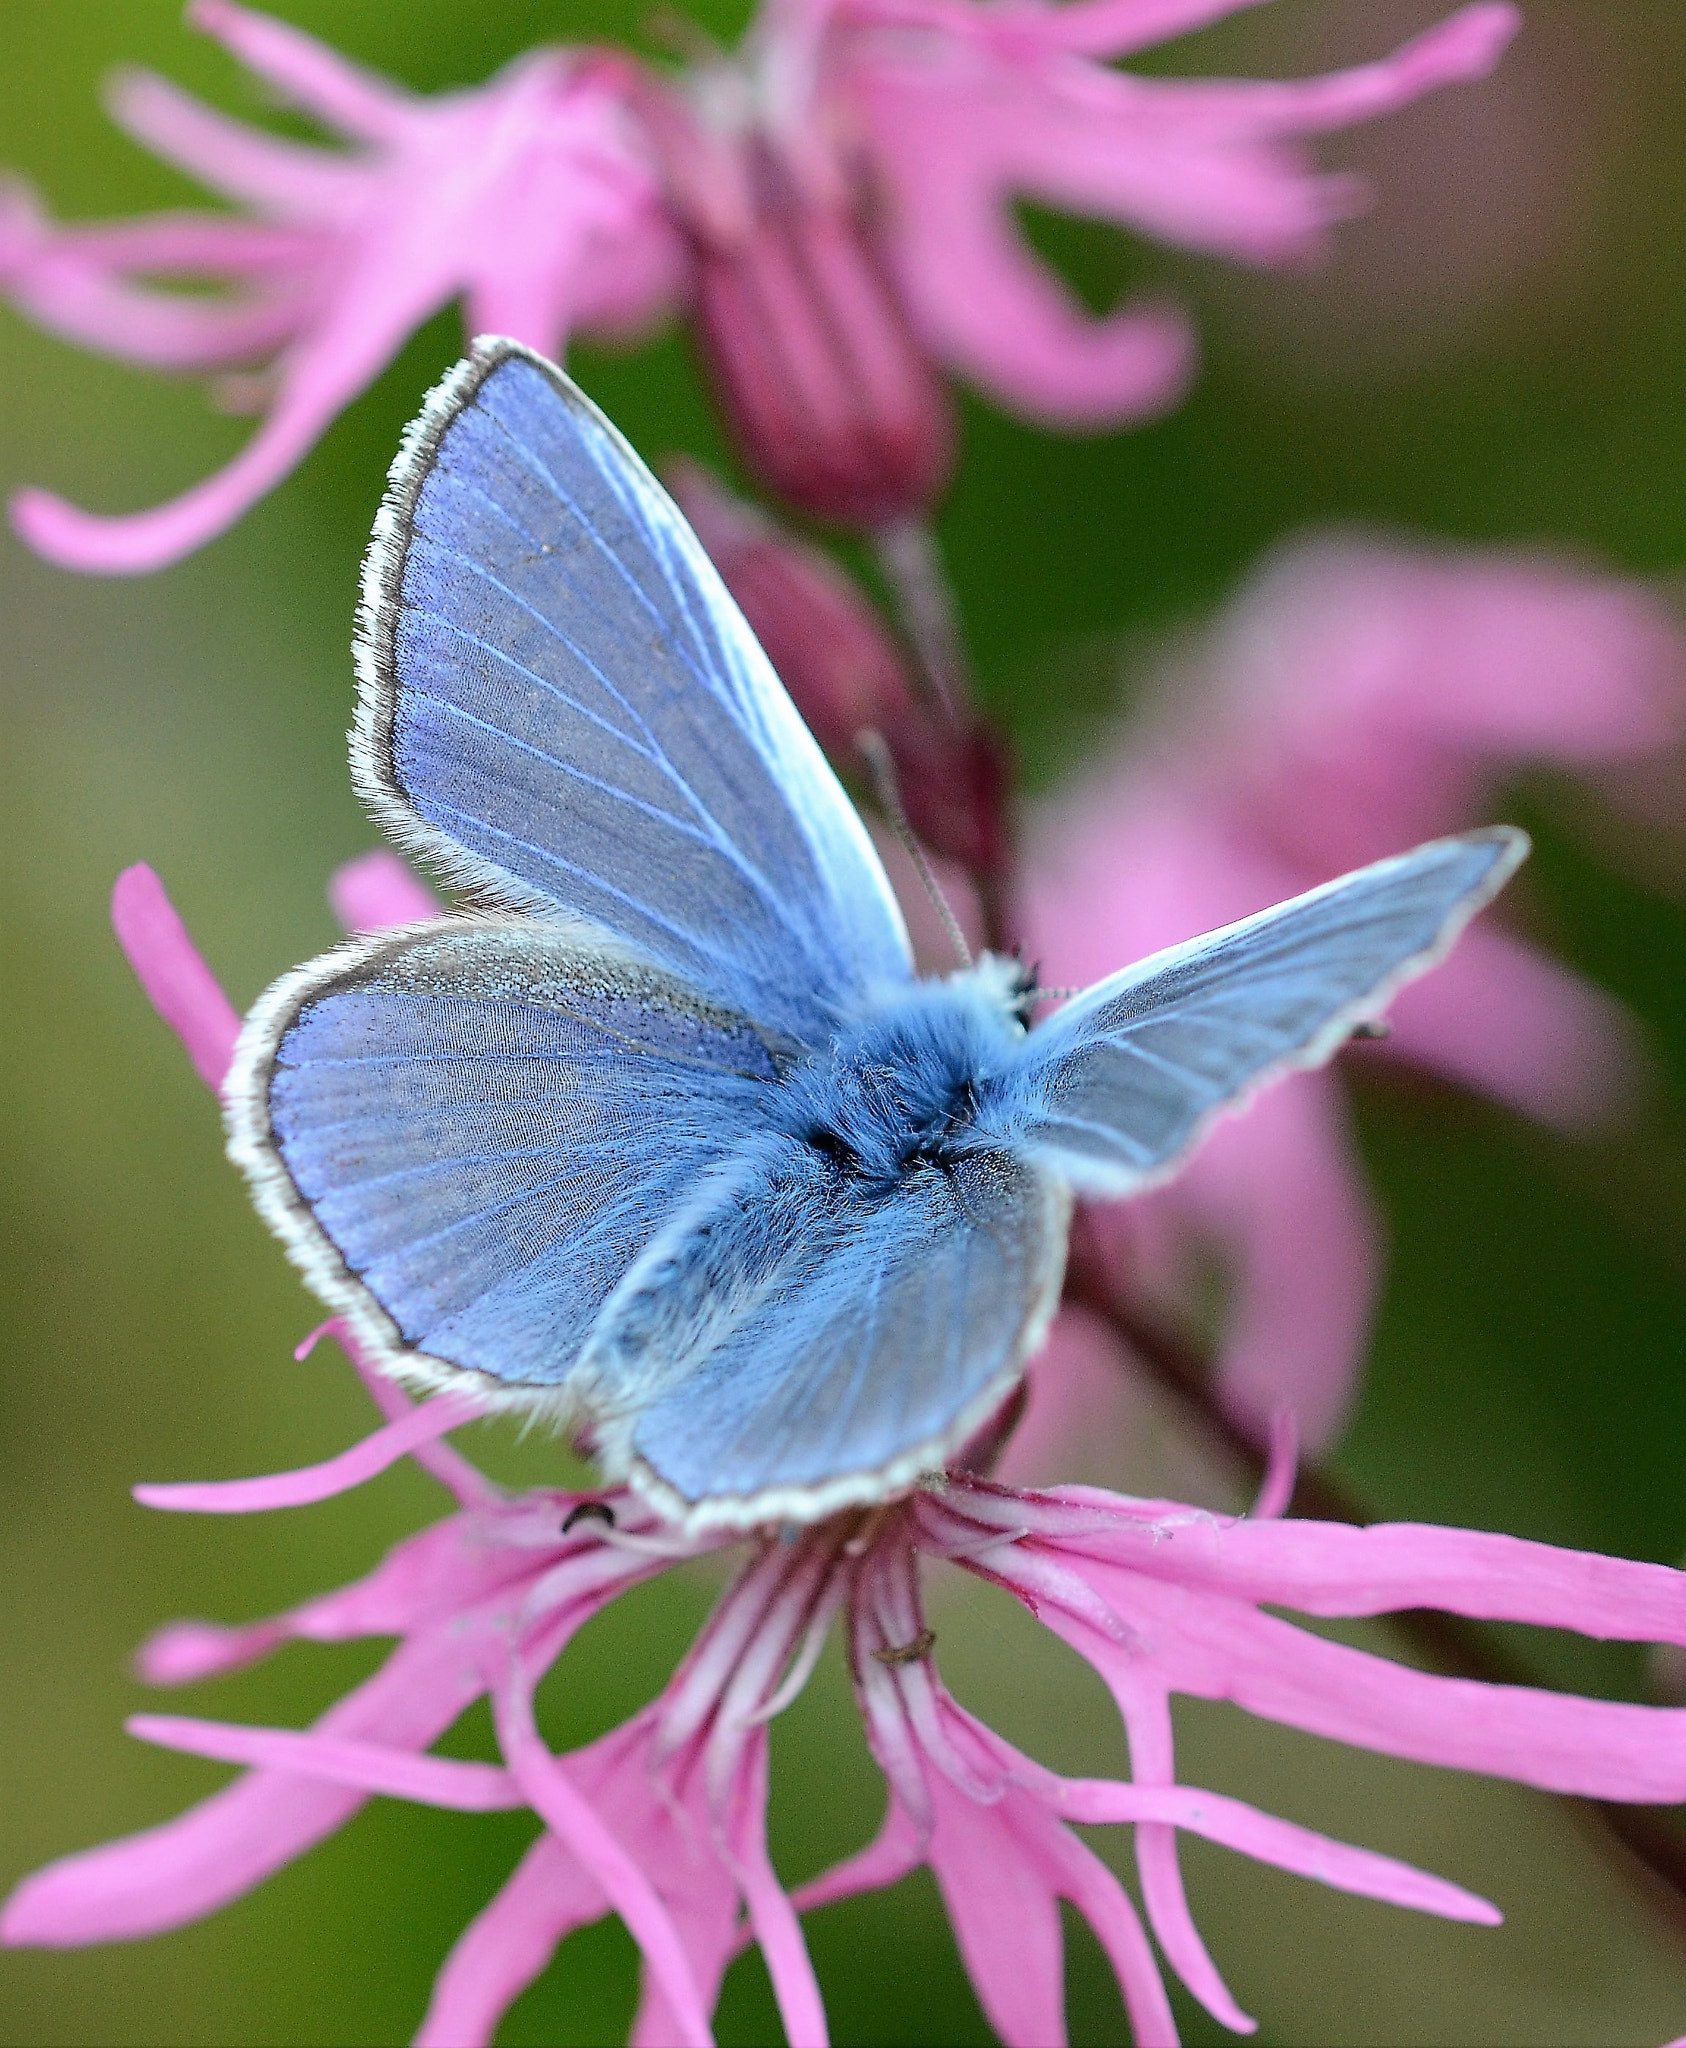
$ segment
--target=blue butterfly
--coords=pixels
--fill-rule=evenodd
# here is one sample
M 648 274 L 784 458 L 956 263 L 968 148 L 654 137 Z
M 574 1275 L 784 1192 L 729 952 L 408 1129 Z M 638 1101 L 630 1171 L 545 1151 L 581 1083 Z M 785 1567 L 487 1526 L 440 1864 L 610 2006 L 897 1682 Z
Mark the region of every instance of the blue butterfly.
M 1404 983 L 1432 965 L 1526 854 L 1526 837 L 1505 827 L 1432 842 L 1111 976 L 1029 1029 L 1028 982 L 1015 963 L 991 956 L 943 979 L 916 979 L 900 910 L 859 818 L 685 521 L 624 440 L 559 370 L 513 342 L 483 341 L 434 393 L 403 443 L 364 569 L 353 779 L 388 834 L 463 893 L 462 913 L 349 941 L 280 980 L 247 1020 L 228 1091 L 231 1153 L 291 1256 L 387 1372 L 422 1387 L 462 1387 L 586 1432 L 601 1462 L 690 1528 L 807 1520 L 895 1496 L 941 1468 L 1011 1392 L 1042 1339 L 1059 1296 L 1072 1194 L 1126 1197 L 1167 1179 L 1217 1118 L 1287 1071 L 1322 1063 Z

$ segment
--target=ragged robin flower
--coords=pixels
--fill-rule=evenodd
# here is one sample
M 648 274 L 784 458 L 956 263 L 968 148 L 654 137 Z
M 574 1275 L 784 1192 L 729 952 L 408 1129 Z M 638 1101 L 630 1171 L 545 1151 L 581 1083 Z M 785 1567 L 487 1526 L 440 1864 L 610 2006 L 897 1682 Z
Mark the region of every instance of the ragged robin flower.
M 220 0 L 194 0 L 188 17 L 334 140 L 311 144 L 238 122 L 151 75 L 120 76 L 108 103 L 126 131 L 238 209 L 56 225 L 20 184 L 0 212 L 0 286 L 26 316 L 82 346 L 149 366 L 210 376 L 225 404 L 261 411 L 263 423 L 231 464 L 171 502 L 134 515 L 94 515 L 38 488 L 18 494 L 13 518 L 33 548 L 67 567 L 118 575 L 162 567 L 221 533 L 279 481 L 426 318 L 460 298 L 469 332 L 502 331 L 556 358 L 574 334 L 612 338 L 688 312 L 748 468 L 808 515 L 894 534 L 926 515 L 949 475 L 953 437 L 943 377 L 953 372 L 1017 414 L 1076 428 L 1110 427 L 1163 412 L 1188 386 L 1195 350 L 1188 316 L 1171 301 L 1130 302 L 1094 318 L 1030 249 L 1012 211 L 1020 199 L 1115 222 L 1156 239 L 1263 265 L 1304 262 L 1365 199 L 1353 180 L 1316 171 L 1305 142 L 1490 70 L 1519 20 L 1505 0 L 1477 0 L 1383 59 L 1325 77 L 1283 84 L 1136 77 L 1119 60 L 1234 11 L 1243 0 L 768 0 L 739 49 L 660 71 L 615 49 L 536 49 L 481 86 L 423 97 L 382 79 L 285 23 Z
M 1410 1524 L 1361 1528 L 1283 1518 L 1294 1480 L 1286 1435 L 1251 1519 L 1080 1488 L 1012 1490 L 985 1476 L 1011 1411 L 937 1483 L 884 1508 L 846 1513 L 800 1531 L 682 1536 L 633 1492 L 504 1491 L 443 1440 L 478 1409 L 454 1394 L 415 1407 L 331 1324 L 388 1420 L 372 1437 L 321 1466 L 259 1480 L 138 1489 L 157 1509 L 239 1513 L 320 1502 L 410 1455 L 454 1496 L 454 1513 L 399 1544 L 364 1580 L 253 1625 L 176 1623 L 142 1648 L 140 1675 L 164 1687 L 243 1667 L 295 1640 L 397 1639 L 383 1666 L 303 1732 L 148 1713 L 129 1724 L 139 1738 L 243 1767 L 240 1778 L 173 1822 L 50 1865 L 17 1888 L 0 1921 L 6 1942 L 57 1947 L 146 1936 L 214 1912 L 329 1835 L 376 1794 L 468 1812 L 530 1807 L 543 1831 L 446 1957 L 417 2038 L 438 2048 L 489 2042 L 503 2014 L 573 1929 L 617 1913 L 640 1946 L 644 1977 L 634 2042 L 703 2044 L 726 1966 L 749 1939 L 761 1945 L 789 2040 L 823 2043 L 826 2017 L 799 1916 L 929 1865 L 983 2009 L 1003 2042 L 1033 2048 L 1064 2040 L 1060 1902 L 1084 1915 L 1116 1972 L 1138 2044 L 1176 2040 L 1160 1959 L 1221 2023 L 1251 2031 L 1194 1926 L 1177 1861 L 1185 1832 L 1356 1895 L 1471 1922 L 1496 1924 L 1498 1909 L 1454 1883 L 1176 1780 L 1170 1702 L 1177 1693 L 1218 1700 L 1335 1742 L 1605 1800 L 1676 1801 L 1686 1796 L 1686 1712 L 1436 1676 L 1328 1640 L 1281 1616 L 1371 1616 L 1424 1607 L 1626 1640 L 1686 1645 L 1686 1574 L 1494 1535 Z M 922 1587 L 938 1571 L 961 1571 L 1006 1591 L 1088 1662 L 1108 1685 L 1129 1742 L 1129 1776 L 1073 1779 L 1049 1771 L 972 1717 L 941 1683 Z M 802 1689 L 831 1627 L 842 1627 L 868 1742 L 886 1781 L 887 1813 L 869 1846 L 792 1896 L 774 1869 L 765 1840 L 771 1725 Z M 629 1587 L 693 1556 L 735 1548 L 738 1573 L 660 1699 L 585 1749 L 555 1755 L 535 1725 L 533 1691 L 585 1622 Z M 149 870 L 123 876 L 113 902 L 118 933 L 149 994 L 213 1088 L 227 1070 L 237 1019 Z M 389 854 L 338 877 L 334 898 L 364 928 L 424 914 L 428 899 Z M 501 1763 L 433 1756 L 434 1742 L 479 1698 L 491 1703 Z M 1079 1828 L 1132 1827 L 1144 1917 Z

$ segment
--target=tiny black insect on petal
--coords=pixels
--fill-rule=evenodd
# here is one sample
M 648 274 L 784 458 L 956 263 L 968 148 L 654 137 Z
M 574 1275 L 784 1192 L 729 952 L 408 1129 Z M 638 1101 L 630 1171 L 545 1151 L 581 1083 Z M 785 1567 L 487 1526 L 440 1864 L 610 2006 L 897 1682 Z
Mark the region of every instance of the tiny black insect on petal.
M 605 1502 L 586 1500 L 576 1504 L 563 1520 L 560 1533 L 565 1536 L 581 1521 L 596 1518 L 612 1529 L 616 1524 L 616 1519 L 612 1508 Z

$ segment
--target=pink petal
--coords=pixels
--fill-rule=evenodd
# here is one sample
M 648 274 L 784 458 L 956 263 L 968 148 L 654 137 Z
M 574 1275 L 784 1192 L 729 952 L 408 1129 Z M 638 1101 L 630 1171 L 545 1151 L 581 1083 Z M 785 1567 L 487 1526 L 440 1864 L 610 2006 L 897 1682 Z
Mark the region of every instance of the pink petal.
M 1216 1132 L 1177 1184 L 1155 1199 L 1188 1236 L 1224 1247 L 1234 1287 L 1216 1365 L 1223 1406 L 1261 1443 L 1268 1442 L 1272 1417 L 1280 1408 L 1290 1411 L 1308 1448 L 1319 1449 L 1339 1433 L 1366 1349 L 1380 1266 L 1380 1223 L 1347 1131 L 1344 1099 L 1332 1076 L 1297 1076 L 1252 1106 L 1248 1114 Z
M 1131 305 L 1103 319 L 1092 318 L 1019 240 L 998 193 L 980 184 L 980 174 L 965 158 L 945 155 L 946 137 L 931 129 L 932 108 L 910 105 L 895 110 L 896 133 L 924 135 L 919 148 L 884 149 L 901 201 L 891 224 L 891 256 L 912 317 L 932 351 L 1003 403 L 1055 424 L 1153 416 L 1177 403 L 1192 376 L 1195 344 L 1183 313 L 1165 304 Z
M 1492 924 L 1478 923 L 1464 934 L 1453 954 L 1435 972 L 1408 988 L 1388 1013 L 1392 1036 L 1376 1053 L 1422 1064 L 1556 1129 L 1577 1133 L 1608 1127 L 1632 1109 L 1648 1064 L 1636 1024 L 1620 1004 L 1561 964 Z
M 1257 2023 L 1238 2006 L 1212 1960 L 1194 1922 L 1182 1878 L 1175 1828 L 1145 1806 L 1131 1818 L 1139 1820 L 1135 1836 L 1136 1858 L 1148 1920 L 1168 1960 L 1191 1992 L 1220 2023 L 1239 2032 L 1253 2032 Z M 1175 1776 L 1169 1701 L 1163 1690 L 1142 1685 L 1129 1700 L 1126 1721 L 1134 1793 L 1171 1787 Z
M 765 1958 L 789 2048 L 824 2048 L 829 2038 L 821 1994 L 796 1914 L 770 1863 L 765 1840 L 768 1757 L 766 1728 L 758 1728 L 749 1736 L 734 1788 L 727 1834 L 733 1869 L 741 1885 L 757 1939 Z
M 994 1472 L 1011 1486 L 1045 1484 L 1053 1474 L 1069 1473 L 1080 1446 L 1090 1449 L 1128 1442 L 1139 1386 L 1124 1347 L 1108 1324 L 1083 1309 L 1065 1306 L 1057 1312 L 1046 1342 L 1033 1361 L 1027 1380 L 1028 1402 Z
M 112 893 L 112 918 L 116 936 L 155 1009 L 181 1039 L 203 1081 L 220 1092 L 240 1029 L 239 1019 L 186 932 L 157 875 L 148 866 L 136 865 L 120 874 Z
M 871 1844 L 802 1887 L 793 1896 L 793 1904 L 802 1914 L 834 1901 L 890 1886 L 921 1865 L 925 1856 L 919 1829 L 892 1794 L 881 1831 Z
M 1221 618 L 1200 661 L 1208 708 L 1188 732 L 1190 780 L 1219 788 L 1208 793 L 1293 861 L 1300 885 L 1470 821 L 1483 811 L 1482 782 L 1511 764 L 1537 759 L 1577 763 L 1636 758 L 1675 744 L 1686 722 L 1686 640 L 1674 616 L 1643 586 L 1515 551 L 1428 551 L 1333 534 L 1300 541 L 1272 556 Z
M 998 1868 L 1016 1867 L 1023 1880 L 1044 1887 L 1049 1904 L 1066 1897 L 1084 1913 L 1114 1965 L 1138 2048 L 1150 2043 L 1176 2044 L 1175 2026 L 1159 1971 L 1134 1909 L 1114 1874 L 1050 1812 L 1046 1800 L 1063 1796 L 1061 1783 L 964 1712 L 943 1692 L 940 1707 L 946 1731 L 954 1741 L 966 1743 L 980 1759 L 989 1758 L 1002 1779 L 997 1805 L 974 1808 L 974 1812 L 994 1816 L 1001 1833 Z M 956 1792 L 951 1788 L 938 1810 L 946 1817 Z M 1057 1958 L 1052 1994 L 1058 2000 L 1062 1990 Z M 1253 2024 L 1236 2012 L 1243 2032 Z M 941 1838 L 933 1840 L 933 1869 Z
M 1686 1710 L 1657 1709 L 1428 1675 L 1318 1638 L 1231 1600 L 1191 1599 L 1186 1588 L 1170 1588 L 1141 1577 L 1128 1592 L 1132 1624 L 1155 1634 L 1154 1673 L 1174 1690 L 1231 1701 L 1245 1710 L 1331 1739 L 1423 1762 L 1510 1778 L 1545 1789 L 1607 1799 L 1676 1802 L 1686 1798 Z M 1039 1607 L 1043 1620 L 1121 1687 L 1140 1676 L 1131 1651 L 1050 1603 Z M 1260 1524 L 1263 1532 L 1292 1525 Z
M 128 1733 L 156 1745 L 215 1760 L 304 1776 L 379 1794 L 465 1812 L 504 1811 L 525 1804 L 508 1773 L 492 1765 L 413 1754 L 375 1744 L 327 1737 L 317 1733 L 246 1726 L 188 1717 L 139 1714 L 125 1722 Z
M 990 2024 L 1008 2048 L 1062 2048 L 1067 2038 L 1064 2017 L 1063 1940 L 1055 1897 L 1045 1878 L 1014 1841 L 1004 1807 L 984 1805 L 949 1784 L 940 1772 L 929 1774 L 936 1825 L 927 1854 L 968 1974 Z
M 244 1777 L 170 1823 L 56 1862 L 22 1881 L 0 1915 L 0 1940 L 9 1945 L 60 1947 L 149 1936 L 203 1917 L 248 1891 L 343 1824 L 364 1803 L 364 1793 L 286 1773 L 259 1772 Z M 444 1630 L 399 1647 L 376 1675 L 334 1706 L 315 1724 L 319 1733 L 420 1749 L 439 1737 L 481 1689 L 457 1631 Z
M 147 573 L 182 557 L 226 529 L 296 466 L 327 424 L 378 372 L 408 330 L 450 294 L 442 286 L 432 303 L 418 307 L 385 293 L 380 276 L 358 275 L 333 319 L 300 341 L 281 363 L 282 393 L 273 412 L 238 457 L 213 476 L 160 507 L 132 515 L 108 516 L 88 513 L 49 492 L 27 488 L 12 497 L 12 521 L 25 542 L 50 561 L 85 572 L 118 575 Z
M 1137 1823 L 1138 1839 L 1150 1825 L 1184 1829 L 1250 1857 L 1341 1890 L 1455 1920 L 1484 1925 L 1501 1925 L 1503 1914 L 1481 1897 L 1384 1855 L 1346 1845 L 1218 1794 L 1179 1785 L 1148 1786 L 1096 1781 L 1065 1781 L 1060 1808 L 1073 1821 Z
M 1192 32 L 1265 0 L 1066 0 L 1066 5 L 1036 5 L 1025 10 L 1027 20 L 1035 24 L 1035 34 L 1072 53 L 1116 59 Z M 1013 20 L 1012 10 L 1005 10 L 1008 20 Z
M 134 1661 L 136 1675 L 145 1683 L 160 1687 L 176 1687 L 240 1669 L 263 1659 L 289 1639 L 292 1632 L 286 1621 L 266 1621 L 237 1629 L 201 1621 L 182 1621 L 161 1627 L 138 1648 Z
M 1390 113 L 1443 86 L 1482 79 L 1492 70 L 1522 25 L 1521 11 L 1506 0 L 1478 0 L 1407 42 L 1386 58 L 1314 79 L 1288 82 L 1151 82 L 1151 87 L 1185 117 L 1213 117 L 1237 137 L 1324 132 Z
M 288 340 L 297 327 L 306 271 L 321 255 L 292 231 L 212 214 L 164 214 L 111 223 L 57 226 L 46 219 L 26 186 L 0 182 L 0 283 L 13 304 L 40 327 L 74 343 L 132 362 L 179 370 L 214 369 L 261 359 Z M 223 295 L 158 289 L 155 280 L 171 276 L 212 277 L 234 288 Z
M 1136 2048 L 1176 2048 L 1178 2038 L 1174 2019 L 1160 1974 L 1134 1906 L 1111 1870 L 1082 1842 L 1063 1830 L 1046 1826 L 1046 1817 L 1027 1800 L 1015 1800 L 1015 1813 L 1022 1831 L 1033 1831 L 1042 1855 L 1062 1893 L 1082 1913 L 1108 1956 L 1120 1985 Z
M 241 122 L 209 106 L 162 77 L 138 68 L 116 73 L 107 87 L 106 104 L 112 119 L 138 142 L 221 196 L 249 205 L 269 220 L 310 228 L 327 228 L 343 223 L 354 213 L 367 184 L 367 172 L 353 160 L 327 148 L 288 140 Z
M 1269 1602 L 1317 1615 L 1359 1618 L 1423 1606 L 1469 1617 L 1568 1629 L 1601 1640 L 1686 1643 L 1686 1575 L 1671 1568 L 1571 1550 L 1492 1533 L 1413 1524 L 1378 1524 L 1365 1528 L 1311 1521 L 1232 1521 L 1186 1509 L 1177 1520 L 1137 1521 L 1116 1515 L 1095 1515 L 1091 1535 L 1057 1545 L 1068 1564 L 1078 1547 L 1136 1573 L 1225 1594 L 1233 1600 Z M 1077 1567 L 1108 1592 L 1119 1584 L 1109 1563 L 1097 1578 L 1085 1562 Z M 1028 1520 L 1029 1510 L 1015 1501 L 1015 1517 Z
M 1271 1416 L 1267 1464 L 1251 1513 L 1253 1520 L 1279 1520 L 1290 1509 L 1296 1487 L 1298 1470 L 1299 1434 L 1292 1409 L 1283 1407 L 1275 1410 Z
M 337 868 L 328 885 L 329 904 L 342 926 L 350 933 L 372 932 L 435 918 L 442 912 L 437 898 L 398 856 L 385 849 L 376 849 Z
M 500 2021 L 516 1998 L 544 1972 L 562 1938 L 574 1929 L 603 1917 L 610 1909 L 607 1897 L 552 1834 L 540 1834 L 500 1891 L 458 1938 L 436 1980 L 428 2011 L 415 2038 L 415 2048 L 490 2048 Z
M 375 142 L 398 140 L 409 117 L 413 99 L 388 80 L 347 60 L 331 47 L 277 19 L 219 0 L 194 0 L 187 12 L 191 24 L 220 41 L 247 69 L 261 76 L 299 107 L 351 139 Z
M 152 1508 L 182 1512 L 245 1513 L 316 1503 L 360 1485 L 420 1445 L 485 1413 L 484 1401 L 469 1394 L 446 1394 L 416 1407 L 350 1449 L 317 1465 L 253 1480 L 158 1485 L 145 1483 L 132 1488 L 137 1501 Z
M 678 2023 L 678 2041 L 685 2048 L 709 2048 L 713 2035 L 685 1952 L 670 1915 L 647 1878 L 540 1739 L 532 1720 L 531 1701 L 513 1663 L 508 1678 L 493 1694 L 500 1741 L 512 1775 L 535 1810 L 605 1893 L 638 1945 L 651 1971 L 657 1976 Z
M 463 1508 L 498 1507 L 504 1498 L 502 1492 L 451 1445 L 441 1442 L 416 1445 L 408 1455 L 448 1490 Z M 303 1362 L 323 1336 L 332 1336 L 352 1363 L 373 1401 L 390 1422 L 409 1414 L 415 1405 L 397 1384 L 369 1363 L 354 1335 L 341 1318 L 332 1318 L 320 1325 L 295 1349 L 294 1358 Z

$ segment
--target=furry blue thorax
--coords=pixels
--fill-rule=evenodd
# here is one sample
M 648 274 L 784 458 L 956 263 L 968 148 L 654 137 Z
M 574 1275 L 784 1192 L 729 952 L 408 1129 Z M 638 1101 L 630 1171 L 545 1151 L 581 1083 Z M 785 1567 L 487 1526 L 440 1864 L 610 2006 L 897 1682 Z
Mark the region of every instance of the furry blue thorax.
M 921 1162 L 939 1166 L 1002 1141 L 980 1122 L 979 1085 L 1026 1036 L 1022 1013 L 1029 980 L 1017 961 L 985 954 L 974 966 L 942 979 L 905 984 L 889 1002 L 844 1029 L 826 1049 L 793 1070 L 787 1080 L 785 1129 L 832 1161 L 837 1171 L 861 1182 L 861 1193 L 889 1193 Z

